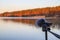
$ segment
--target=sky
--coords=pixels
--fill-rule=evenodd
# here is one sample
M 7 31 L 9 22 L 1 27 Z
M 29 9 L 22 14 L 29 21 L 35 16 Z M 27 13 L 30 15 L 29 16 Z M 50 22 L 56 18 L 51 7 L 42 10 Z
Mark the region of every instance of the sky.
M 40 8 L 47 7 L 60 6 L 60 0 L 0 0 L 0 13 L 13 11 L 25 10 L 29 9 Z

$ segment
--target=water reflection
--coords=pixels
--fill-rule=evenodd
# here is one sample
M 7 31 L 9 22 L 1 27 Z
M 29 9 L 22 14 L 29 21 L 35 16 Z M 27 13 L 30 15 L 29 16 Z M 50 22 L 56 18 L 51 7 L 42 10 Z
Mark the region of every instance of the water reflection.
M 29 20 L 31 21 L 27 20 L 28 21 L 24 20 L 17 20 L 19 19 L 13 20 L 14 19 L 11 20 L 7 19 L 9 20 L 4 19 L 6 20 L 0 20 L 0 40 L 44 40 L 45 38 L 44 32 L 42 32 L 41 28 L 36 28 L 36 26 L 34 24 L 36 20 Z M 54 24 L 51 28 L 53 32 L 54 32 L 58 34 L 60 34 L 60 27 L 59 26 Z M 49 35 L 48 39 L 51 40 L 59 40 L 59 39 L 55 37 L 51 34 L 48 32 L 48 37 Z M 34 25 L 29 25 L 29 24 L 33 24 Z M 59 30 L 58 31 L 58 29 L 59 29 Z
M 26 24 L 33 25 L 37 26 L 35 24 L 37 20 L 35 19 L 2 19 L 7 22 L 9 21 L 17 23 L 21 23 Z M 60 23 L 59 22 L 55 23 L 56 22 L 52 20 L 48 20 L 46 21 L 51 22 L 54 24 L 51 26 L 54 30 L 54 28 L 60 29 Z M 52 21 L 53 21 L 54 22 L 52 22 Z

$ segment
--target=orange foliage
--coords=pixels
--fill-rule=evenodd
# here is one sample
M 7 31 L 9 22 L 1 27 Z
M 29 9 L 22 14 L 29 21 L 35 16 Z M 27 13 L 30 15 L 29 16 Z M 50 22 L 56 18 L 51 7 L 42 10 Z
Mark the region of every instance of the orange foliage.
M 32 15 L 34 14 L 35 15 L 40 14 L 38 15 L 45 14 L 49 14 L 54 12 L 58 12 L 58 10 L 60 14 L 60 6 L 56 7 L 53 7 L 41 8 L 32 9 L 28 10 L 16 11 L 10 12 L 6 12 L 0 15 L 1 16 L 19 16 L 17 17 L 22 16 L 26 16 L 29 15 L 27 16 Z

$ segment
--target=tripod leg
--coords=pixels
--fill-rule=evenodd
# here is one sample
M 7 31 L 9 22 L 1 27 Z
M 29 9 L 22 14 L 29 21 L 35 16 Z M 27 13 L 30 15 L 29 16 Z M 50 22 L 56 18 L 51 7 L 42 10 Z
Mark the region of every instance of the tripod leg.
M 60 39 L 60 35 L 57 34 L 52 32 L 53 31 L 48 31 L 56 37 Z
M 47 29 L 45 32 L 45 40 L 48 40 Z

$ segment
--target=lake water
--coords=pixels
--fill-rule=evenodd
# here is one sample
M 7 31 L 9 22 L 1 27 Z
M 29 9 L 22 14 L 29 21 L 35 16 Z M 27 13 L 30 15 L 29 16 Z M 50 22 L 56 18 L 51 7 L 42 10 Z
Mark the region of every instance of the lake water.
M 11 22 L 13 21 L 8 21 L 0 20 L 0 40 L 45 40 L 45 34 L 42 30 L 42 28 L 38 28 L 34 25 L 25 24 L 21 23 Z M 51 27 L 51 30 L 55 33 L 59 34 L 60 36 L 60 29 L 59 25 L 55 25 L 54 27 Z M 56 38 L 55 36 L 48 32 L 48 40 L 60 40 L 60 39 Z

